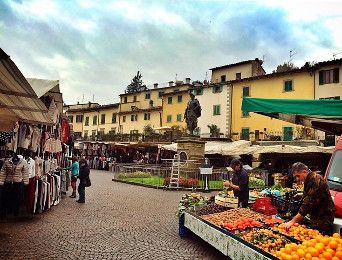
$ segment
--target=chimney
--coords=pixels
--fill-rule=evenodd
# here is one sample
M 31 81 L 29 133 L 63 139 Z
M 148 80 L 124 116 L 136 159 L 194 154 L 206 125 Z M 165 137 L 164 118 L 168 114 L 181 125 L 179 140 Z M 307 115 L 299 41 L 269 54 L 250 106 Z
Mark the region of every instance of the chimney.
M 153 85 L 155 90 L 156 89 L 158 88 L 158 83 L 154 83 Z
M 171 82 L 167 82 L 169 83 L 169 87 L 172 87 L 174 82 L 173 81 L 169 81 Z
M 190 78 L 186 78 L 185 80 L 186 84 L 190 84 L 191 79 Z
M 79 101 L 78 100 L 77 105 L 79 105 Z

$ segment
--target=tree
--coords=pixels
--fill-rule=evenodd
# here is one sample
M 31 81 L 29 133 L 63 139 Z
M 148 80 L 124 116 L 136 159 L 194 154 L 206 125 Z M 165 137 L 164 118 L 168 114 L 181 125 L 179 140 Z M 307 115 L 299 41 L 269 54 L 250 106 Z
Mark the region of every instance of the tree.
M 147 89 L 146 85 L 144 85 L 141 78 L 142 78 L 142 74 L 141 76 L 140 71 L 138 71 L 136 77 L 135 75 L 131 82 L 127 87 L 126 89 L 126 93 L 132 93 L 147 90 Z
M 220 130 L 217 125 L 211 124 L 213 125 L 207 125 L 207 126 L 210 130 L 210 135 L 211 133 L 210 137 L 219 137 L 220 135 Z
M 146 127 L 145 125 L 143 131 L 145 136 L 150 136 L 154 134 L 154 130 L 153 129 L 150 125 L 146 125 Z
M 280 65 L 278 65 L 276 70 L 274 71 L 273 69 L 273 73 L 280 72 L 284 72 L 289 71 L 294 69 L 298 69 L 298 67 L 296 67 L 293 63 L 289 62 L 284 62 L 284 64 Z

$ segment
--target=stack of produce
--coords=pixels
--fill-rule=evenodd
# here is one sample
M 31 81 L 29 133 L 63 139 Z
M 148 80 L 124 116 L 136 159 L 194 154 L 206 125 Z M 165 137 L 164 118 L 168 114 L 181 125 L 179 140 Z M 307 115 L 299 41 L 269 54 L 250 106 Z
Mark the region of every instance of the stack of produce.
M 236 221 L 241 218 L 250 218 L 255 220 L 259 220 L 263 218 L 263 216 L 262 215 L 247 208 L 236 208 L 238 209 L 233 209 L 218 213 L 202 216 L 203 219 L 217 226 L 221 227 L 223 224 Z
M 282 260 L 292 259 L 290 260 L 304 259 L 317 260 L 321 259 L 338 260 L 342 259 L 342 240 L 339 234 L 335 233 L 332 237 L 330 237 L 319 235 L 312 239 L 304 241 L 301 245 L 293 244 L 288 244 L 283 247 L 278 251 L 274 253 L 275 256 Z
M 269 226 L 273 226 L 283 223 L 283 220 L 279 218 L 275 217 L 267 217 L 263 219 L 262 222 Z
M 177 215 L 178 215 L 179 218 L 186 210 L 194 210 L 198 207 L 200 207 L 206 204 L 207 204 L 208 198 L 196 193 L 192 193 L 190 194 L 184 194 L 182 197 L 180 202 L 179 203 Z
M 278 227 L 274 227 L 272 228 L 273 230 L 292 237 L 300 241 L 303 241 L 311 239 L 321 235 L 319 231 L 312 229 L 308 228 L 304 225 L 299 225 L 301 224 L 296 223 L 288 230 L 285 229 L 285 225 L 284 224 L 280 224 Z
M 238 231 L 244 230 L 248 228 L 261 227 L 262 225 L 262 223 L 251 218 L 242 218 L 238 220 L 233 222 L 224 223 L 223 226 L 225 228 L 231 231 L 233 231 L 240 230 Z
M 227 210 L 226 207 L 221 206 L 213 202 L 200 208 L 195 210 L 195 214 L 199 215 L 199 216 L 212 214 L 217 213 L 219 213 Z
M 258 230 L 254 230 L 244 235 L 243 236 L 242 238 L 246 241 L 267 252 L 274 254 L 283 247 L 290 242 L 287 238 L 283 236 L 278 234 L 274 234 L 271 230 L 265 229 L 262 229 Z
M 254 189 L 263 189 L 265 186 L 265 182 L 262 180 L 258 178 L 254 177 L 250 177 L 249 180 L 249 188 Z

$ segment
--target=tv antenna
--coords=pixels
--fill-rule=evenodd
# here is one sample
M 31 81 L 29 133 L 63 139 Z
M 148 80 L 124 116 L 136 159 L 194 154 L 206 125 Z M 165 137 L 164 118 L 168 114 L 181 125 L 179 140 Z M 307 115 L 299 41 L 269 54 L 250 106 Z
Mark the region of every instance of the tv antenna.
M 175 82 L 177 82 L 177 72 L 175 75 Z
M 289 51 L 289 63 L 293 62 L 292 61 L 292 57 L 293 58 L 295 54 L 297 54 L 297 52 L 295 50 L 295 48 Z
M 337 55 L 342 54 L 342 52 L 337 52 L 339 53 L 333 53 L 333 59 L 335 60 Z

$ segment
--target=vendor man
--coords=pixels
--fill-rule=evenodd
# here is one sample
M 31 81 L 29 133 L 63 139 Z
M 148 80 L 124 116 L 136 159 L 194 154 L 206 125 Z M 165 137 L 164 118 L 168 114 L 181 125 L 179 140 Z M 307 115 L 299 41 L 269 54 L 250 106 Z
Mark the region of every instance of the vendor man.
M 288 230 L 293 224 L 301 222 L 308 213 L 310 215 L 311 225 L 312 228 L 317 229 L 322 232 L 328 234 L 332 233 L 335 209 L 334 203 L 331 196 L 327 183 L 322 176 L 315 172 L 311 172 L 311 171 L 304 163 L 298 162 L 292 165 L 291 171 L 296 179 L 300 182 L 304 182 L 304 192 L 301 206 L 296 216 L 290 221 L 285 224 L 285 225 Z
M 230 166 L 233 170 L 233 175 L 232 182 L 228 181 L 224 182 L 224 186 L 229 187 L 233 189 L 234 195 L 236 197 L 238 197 L 238 207 L 242 207 L 244 208 L 248 206 L 249 194 L 249 178 L 247 172 L 243 169 L 241 161 L 237 159 L 233 159 L 230 164 Z

